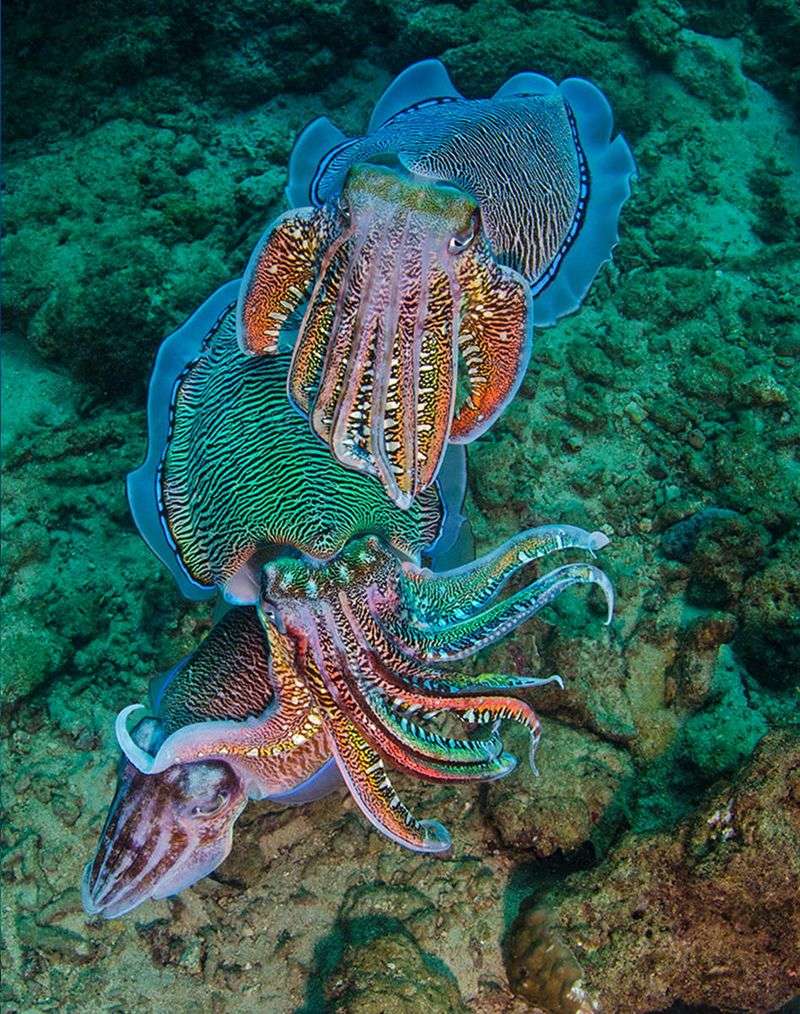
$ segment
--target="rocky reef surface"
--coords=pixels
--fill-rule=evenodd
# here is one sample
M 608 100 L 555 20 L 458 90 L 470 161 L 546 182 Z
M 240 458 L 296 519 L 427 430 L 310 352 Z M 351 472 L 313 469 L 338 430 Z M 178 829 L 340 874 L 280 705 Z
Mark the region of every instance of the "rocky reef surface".
M 800 294 L 800 164 L 797 6 L 788 1 L 497 2 L 291 3 L 52 5 L 33 0 L 5 8 L 4 466 L 3 645 L 3 1010 L 184 1010 L 241 1011 L 442 1012 L 772 1010 L 800 994 L 800 738 Z M 559 624 L 534 621 L 480 666 L 564 674 L 567 689 L 548 688 L 531 699 L 545 716 L 538 780 L 522 766 L 510 779 L 482 788 L 402 784 L 419 813 L 444 817 L 456 846 L 446 861 L 409 857 L 371 832 L 342 793 L 294 811 L 253 803 L 238 822 L 234 853 L 215 876 L 170 902 L 149 903 L 122 921 L 86 922 L 77 885 L 96 838 L 114 781 L 113 714 L 145 693 L 146 681 L 193 647 L 211 623 L 207 608 L 187 605 L 133 530 L 121 480 L 143 456 L 145 380 L 158 341 L 217 285 L 240 272 L 258 235 L 279 208 L 294 132 L 319 112 L 356 131 L 392 74 L 416 58 L 440 55 L 466 95 L 487 94 L 518 69 L 589 77 L 605 91 L 638 158 L 639 181 L 623 215 L 620 246 L 579 313 L 540 333 L 521 394 L 494 429 L 470 449 L 470 511 L 480 549 L 527 525 L 557 520 L 606 530 L 614 541 L 603 557 L 618 590 L 619 612 L 609 631 L 578 594 L 558 604 Z

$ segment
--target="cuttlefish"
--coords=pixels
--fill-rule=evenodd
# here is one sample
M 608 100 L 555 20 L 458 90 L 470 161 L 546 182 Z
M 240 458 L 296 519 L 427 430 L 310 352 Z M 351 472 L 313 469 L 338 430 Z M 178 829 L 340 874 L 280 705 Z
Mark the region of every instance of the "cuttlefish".
M 330 756 L 363 814 L 385 837 L 413 851 L 439 854 L 451 849 L 450 833 L 438 820 L 416 818 L 393 788 L 386 764 L 432 781 L 484 781 L 502 777 L 515 768 L 516 759 L 504 750 L 498 727 L 506 719 L 529 730 L 531 766 L 541 731 L 538 717 L 520 693 L 561 678 L 457 673 L 444 664 L 464 659 L 498 640 L 574 586 L 593 583 L 603 590 L 611 617 L 614 596 L 606 575 L 590 563 L 566 564 L 498 600 L 504 585 L 528 564 L 552 552 L 574 547 L 592 554 L 608 542 L 604 535 L 568 526 L 547 526 L 522 533 L 468 566 L 435 574 L 402 558 L 373 535 L 355 540 L 329 562 L 284 555 L 264 564 L 257 610 L 262 626 L 261 641 L 254 631 L 251 608 L 237 609 L 209 638 L 150 705 L 159 717 L 161 734 L 146 741 L 137 732 L 148 719 L 145 705 L 131 704 L 118 715 L 115 734 L 127 760 L 94 863 L 87 868 L 85 894 L 90 910 L 119 915 L 122 902 L 117 888 L 127 871 L 142 870 L 141 891 L 157 873 L 164 879 L 141 896 L 163 897 L 207 874 L 229 852 L 231 828 L 246 798 L 267 798 L 297 802 L 308 798 L 307 789 L 330 785 L 331 772 L 323 766 Z M 201 845 L 175 817 L 174 800 L 181 798 L 180 814 L 195 807 L 206 831 Z M 205 793 L 209 783 L 219 789 L 219 807 L 194 802 L 194 787 Z M 135 839 L 140 854 L 135 867 L 121 858 Z M 265 709 L 256 715 L 254 702 L 269 693 Z M 181 854 L 169 841 L 187 842 Z M 168 873 L 172 856 L 181 869 Z M 187 771 L 207 773 L 188 781 Z M 126 888 L 126 903 L 139 895 Z
M 348 139 L 324 117 L 311 123 L 297 140 L 291 160 L 287 195 L 295 209 L 281 216 L 260 239 L 247 267 L 238 300 L 237 327 L 241 348 L 252 355 L 276 354 L 286 322 L 303 310 L 288 378 L 289 398 L 343 465 L 378 477 L 392 500 L 406 509 L 436 479 L 448 443 L 467 443 L 486 431 L 515 394 L 530 358 L 533 323 L 548 324 L 576 308 L 617 240 L 617 220 L 636 166 L 622 136 L 611 139 L 612 117 L 604 96 L 587 81 L 571 78 L 558 85 L 537 74 L 516 74 L 491 99 L 467 100 L 455 89 L 440 61 L 428 60 L 410 67 L 393 82 L 376 105 L 366 136 Z
M 230 853 L 234 825 L 249 799 L 271 799 L 291 806 L 321 798 L 342 782 L 306 690 L 279 656 L 270 655 L 268 641 L 253 607 L 238 607 L 228 612 L 193 653 L 175 666 L 164 678 L 152 680 L 148 712 L 126 736 L 132 760 L 123 754 L 119 767 L 117 785 L 93 860 L 85 868 L 82 892 L 85 911 L 109 918 L 120 916 L 150 898 L 161 899 L 178 893 L 212 872 Z M 228 763 L 223 756 L 172 765 L 157 773 L 142 773 L 141 756 L 149 757 L 181 729 L 207 722 L 218 730 L 227 727 L 238 729 L 257 721 L 262 734 L 260 754 Z

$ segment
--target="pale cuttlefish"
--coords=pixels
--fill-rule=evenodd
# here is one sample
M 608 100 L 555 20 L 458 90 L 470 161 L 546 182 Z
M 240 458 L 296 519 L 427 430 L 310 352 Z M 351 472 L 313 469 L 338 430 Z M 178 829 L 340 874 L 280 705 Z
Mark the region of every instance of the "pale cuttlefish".
M 606 99 L 589 81 L 572 78 L 559 84 L 533 72 L 515 75 L 489 99 L 467 100 L 456 90 L 441 62 L 427 59 L 400 73 L 376 105 L 365 137 L 348 138 L 326 118 L 314 120 L 298 138 L 291 159 L 287 196 L 293 208 L 269 227 L 252 254 L 240 293 L 237 326 L 242 349 L 253 354 L 274 354 L 285 322 L 304 309 L 288 379 L 289 397 L 343 465 L 378 476 L 392 500 L 405 508 L 436 479 L 448 443 L 467 443 L 486 431 L 515 394 L 530 358 L 533 325 L 547 325 L 578 307 L 598 269 L 612 254 L 621 206 L 628 196 L 635 162 L 621 134 L 612 139 L 612 115 Z
M 342 783 L 326 739 L 302 684 L 277 654 L 269 654 L 267 639 L 253 607 L 230 609 L 194 653 L 180 662 L 164 677 L 151 682 L 148 714 L 126 735 L 132 744 L 120 762 L 116 789 L 94 858 L 85 868 L 82 892 L 85 911 L 113 919 L 145 901 L 174 895 L 211 873 L 229 855 L 234 824 L 249 798 L 270 799 L 289 805 L 318 799 Z M 262 738 L 258 755 L 240 758 L 232 765 L 221 755 L 216 759 L 173 765 L 155 774 L 142 772 L 161 745 L 181 729 L 210 721 L 216 729 L 229 725 L 238 729 L 258 719 Z
M 275 757 L 273 737 L 308 708 L 307 724 L 292 731 L 288 752 L 318 733 L 366 817 L 393 840 L 418 851 L 446 852 L 451 839 L 439 822 L 415 819 L 394 792 L 383 759 L 425 778 L 459 780 L 501 777 L 515 762 L 503 749 L 495 725 L 507 717 L 528 727 L 534 749 L 540 729 L 531 707 L 512 694 L 547 682 L 534 677 L 454 674 L 443 667 L 500 639 L 572 585 L 598 584 L 613 607 L 613 593 L 604 573 L 588 563 L 566 564 L 499 600 L 504 584 L 523 568 L 552 552 L 574 548 L 593 554 L 607 543 L 606 536 L 565 525 L 528 530 L 477 561 L 435 573 L 421 563 L 423 552 L 440 565 L 436 550 L 456 515 L 445 508 L 441 477 L 426 510 L 419 504 L 404 512 L 386 499 L 376 479 L 340 467 L 286 404 L 287 356 L 256 360 L 242 355 L 235 341 L 233 283 L 219 291 L 162 347 L 150 387 L 150 446 L 146 462 L 128 482 L 131 505 L 139 529 L 188 595 L 208 595 L 221 588 L 228 598 L 257 605 L 269 647 L 268 686 L 252 649 L 237 651 L 215 634 L 154 701 L 155 718 L 129 727 L 141 704 L 123 709 L 116 723 L 117 738 L 127 759 L 97 857 L 87 872 L 85 895 L 88 910 L 116 914 L 123 910 L 119 890 L 142 870 L 126 853 L 132 848 L 160 855 L 147 870 L 158 871 L 158 886 L 142 888 L 141 897 L 165 897 L 205 874 L 228 853 L 231 829 L 245 798 L 294 791 L 281 781 L 268 790 L 248 772 L 250 761 Z M 217 696 L 214 688 L 232 672 L 239 690 Z M 290 768 L 300 789 L 312 772 Z M 489 736 L 472 739 L 472 726 L 489 727 Z M 454 736 L 447 723 L 469 727 L 466 735 Z M 186 844 L 185 852 L 167 846 L 170 836 Z M 276 671 L 293 696 L 277 691 Z M 186 824 L 187 808 L 203 825 Z M 171 823 L 160 828 L 159 807 Z M 268 705 L 257 713 L 259 691 Z

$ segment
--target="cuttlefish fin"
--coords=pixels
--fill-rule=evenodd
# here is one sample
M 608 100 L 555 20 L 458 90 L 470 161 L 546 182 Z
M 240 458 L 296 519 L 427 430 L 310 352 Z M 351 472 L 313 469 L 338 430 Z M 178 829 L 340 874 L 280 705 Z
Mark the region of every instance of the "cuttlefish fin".
M 287 320 L 306 300 L 313 284 L 322 254 L 333 237 L 333 220 L 329 212 L 323 209 L 304 208 L 281 215 L 264 234 L 256 246 L 244 274 L 237 304 L 236 322 L 239 345 L 243 352 L 251 354 L 272 354 L 277 352 L 280 332 Z
M 464 513 L 464 505 L 467 483 L 466 449 L 462 446 L 451 444 L 447 447 L 436 481 L 436 486 L 441 502 L 442 516 L 436 540 L 427 548 L 431 570 L 437 571 L 455 567 L 465 563 L 475 557 L 469 532 L 469 523 Z
M 630 195 L 630 182 L 637 172 L 634 158 L 623 136 L 618 134 L 612 141 L 613 118 L 610 106 L 604 95 L 588 81 L 570 77 L 557 88 L 565 99 L 584 165 L 581 190 L 572 233 L 534 287 L 534 309 L 537 326 L 546 326 L 578 308 L 600 267 L 609 259 L 618 240 L 618 223 L 622 206 Z
M 158 352 L 149 384 L 148 399 L 148 421 L 149 439 L 146 459 L 140 467 L 128 474 L 126 487 L 130 510 L 139 533 L 153 552 L 171 572 L 182 594 L 193 600 L 208 599 L 216 594 L 215 587 L 194 578 L 187 569 L 177 548 L 166 517 L 160 487 L 159 471 L 172 434 L 174 406 L 179 379 L 185 374 L 188 365 L 198 358 L 236 300 L 241 281 L 236 280 L 225 284 L 211 296 L 173 333 L 164 340 Z
M 392 81 L 376 104 L 368 126 L 368 133 L 372 133 L 393 117 L 404 110 L 428 101 L 462 99 L 463 97 L 454 86 L 444 65 L 438 59 L 427 59 L 409 66 Z
M 514 96 L 537 95 L 547 95 L 556 91 L 557 87 L 554 81 L 546 76 L 531 72 L 521 72 L 508 79 L 495 93 L 493 98 L 505 98 Z
M 290 207 L 304 207 L 310 204 L 316 206 L 320 203 L 315 198 L 311 185 L 326 156 L 346 145 L 348 140 L 345 134 L 326 117 L 319 117 L 308 124 L 298 136 L 290 156 L 288 181 L 285 193 Z
M 463 403 L 457 408 L 450 433 L 450 440 L 456 443 L 470 442 L 487 430 L 514 396 L 522 380 L 530 357 L 532 342 L 533 316 L 529 286 L 517 272 L 494 262 L 489 246 L 484 242 L 476 251 L 458 259 L 458 276 L 463 294 L 463 315 L 460 323 L 459 349 L 467 371 L 469 390 Z

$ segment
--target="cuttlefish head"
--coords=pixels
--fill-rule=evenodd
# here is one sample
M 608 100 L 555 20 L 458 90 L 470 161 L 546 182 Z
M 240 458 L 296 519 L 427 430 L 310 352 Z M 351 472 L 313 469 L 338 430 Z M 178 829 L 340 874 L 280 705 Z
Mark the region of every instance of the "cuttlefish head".
M 87 914 L 116 918 L 149 899 L 159 899 L 174 895 L 207 876 L 225 859 L 231 850 L 233 825 L 247 802 L 244 783 L 231 765 L 219 760 L 174 765 L 159 773 L 144 774 L 125 756 L 120 764 L 115 795 L 108 812 L 95 857 L 85 868 L 82 889 L 83 906 Z M 163 737 L 158 722 L 147 717 L 130 733 L 139 749 L 149 754 Z
M 277 351 L 278 333 L 289 316 L 307 299 L 288 379 L 289 396 L 343 465 L 377 476 L 394 502 L 404 509 L 435 480 L 448 440 L 470 441 L 490 424 L 516 390 L 530 337 L 530 293 L 524 280 L 510 269 L 498 266 L 483 230 L 478 202 L 460 188 L 413 174 L 387 155 L 387 164 L 359 163 L 350 168 L 340 193 L 324 207 L 287 213 L 262 240 L 247 269 L 239 298 L 238 324 L 241 347 L 252 354 Z M 466 370 L 463 399 L 457 400 L 459 356 Z

